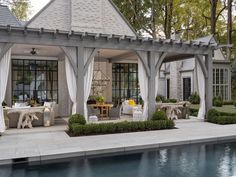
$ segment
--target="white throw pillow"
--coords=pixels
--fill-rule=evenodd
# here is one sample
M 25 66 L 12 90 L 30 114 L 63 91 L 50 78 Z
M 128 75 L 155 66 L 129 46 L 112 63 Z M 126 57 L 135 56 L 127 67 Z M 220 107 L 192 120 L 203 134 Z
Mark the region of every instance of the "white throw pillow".
M 44 107 L 52 108 L 52 104 L 54 103 L 50 102 L 44 102 Z

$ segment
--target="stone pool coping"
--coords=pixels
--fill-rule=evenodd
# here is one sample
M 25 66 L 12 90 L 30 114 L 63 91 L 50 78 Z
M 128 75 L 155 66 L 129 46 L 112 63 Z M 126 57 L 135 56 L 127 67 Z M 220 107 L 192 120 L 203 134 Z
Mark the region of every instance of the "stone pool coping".
M 121 153 L 120 154 L 130 153 L 136 151 L 165 148 L 168 147 L 183 145 L 189 145 L 203 143 L 218 143 L 232 140 L 236 140 L 236 125 L 218 125 L 205 122 L 196 119 L 194 120 L 186 120 L 176 121 L 176 126 L 178 129 L 156 131 L 119 134 L 105 135 L 82 137 L 69 137 L 65 132 L 65 126 L 57 127 L 57 128 L 40 131 L 33 130 L 15 131 L 7 131 L 0 139 L 0 165 L 10 164 L 14 163 L 14 159 L 27 160 L 29 163 L 38 162 L 42 163 L 51 160 L 61 159 L 75 157 L 83 157 L 83 158 L 100 155 Z

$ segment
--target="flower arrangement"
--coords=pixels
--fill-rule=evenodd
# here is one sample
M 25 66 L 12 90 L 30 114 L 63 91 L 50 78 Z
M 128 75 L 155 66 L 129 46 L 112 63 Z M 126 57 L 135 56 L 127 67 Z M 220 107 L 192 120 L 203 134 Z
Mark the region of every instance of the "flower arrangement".
M 103 96 L 97 96 L 96 99 L 97 102 L 101 104 L 104 103 L 105 99 Z

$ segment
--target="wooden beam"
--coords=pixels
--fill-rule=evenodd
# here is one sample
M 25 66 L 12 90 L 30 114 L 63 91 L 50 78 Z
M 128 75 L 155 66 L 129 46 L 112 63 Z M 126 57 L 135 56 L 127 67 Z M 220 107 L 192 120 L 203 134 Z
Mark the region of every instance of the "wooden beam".
M 76 64 L 73 59 L 73 58 L 67 48 L 62 46 L 61 48 L 64 52 L 68 59 L 72 67 L 76 77 L 77 77 L 78 73 L 78 69 Z
M 85 49 L 82 47 L 77 47 L 76 50 L 77 61 L 78 67 L 78 74 L 76 82 L 77 88 L 76 98 L 77 106 L 76 111 L 78 114 L 85 115 L 84 108 L 85 104 L 84 106 L 85 99 L 84 101 L 85 86 L 84 88 L 85 81 L 85 78 L 83 73 L 84 65 L 84 56 Z
M 95 57 L 95 56 L 99 50 L 100 49 L 94 48 L 89 57 L 87 60 L 86 64 L 85 64 L 83 72 L 84 74 L 85 75 L 90 63 L 91 63 L 91 62 Z
M 129 57 L 137 56 L 136 55 L 133 51 L 129 51 L 128 52 L 112 57 L 109 58 L 111 59 L 119 60 L 123 59 L 123 60 Z
M 209 54 L 205 56 L 205 62 L 204 62 L 206 67 L 208 71 L 208 78 L 205 79 L 205 92 L 206 108 L 206 115 L 211 108 L 212 110 L 213 98 L 213 65 L 212 52 L 209 52 Z
M 148 77 L 150 77 L 150 73 L 151 75 L 150 70 L 150 69 L 148 65 L 148 61 L 144 59 L 143 54 L 144 54 L 144 51 L 136 51 L 136 52 L 138 56 L 142 62 L 144 66 Z M 146 56 L 147 54 L 147 52 L 145 52 Z
M 5 44 L 4 44 L 1 51 L 0 52 L 0 61 L 1 61 L 3 57 L 13 45 L 12 43 L 7 43 Z
M 148 79 L 148 113 L 149 119 L 151 118 L 153 114 L 156 110 L 156 99 L 155 97 L 157 84 L 156 86 L 156 79 L 157 73 L 155 67 L 156 52 L 148 52 L 148 61 L 150 69 L 150 77 Z
M 195 55 L 196 58 L 199 63 L 205 77 L 206 78 L 208 78 L 208 71 L 204 62 L 203 57 L 204 56 Z
M 168 53 L 164 52 L 160 54 L 159 53 L 159 57 L 155 66 L 155 70 L 157 71 L 160 70 L 162 64 L 164 60 Z M 156 59 L 156 58 L 155 57 L 155 59 Z
M 89 48 L 102 48 L 106 49 L 129 50 L 150 51 L 161 52 L 174 53 L 207 55 L 212 48 L 217 47 L 210 44 L 206 44 L 197 46 L 191 43 L 185 45 L 185 43 L 181 41 L 178 43 L 165 43 L 161 40 L 152 40 L 154 39 L 141 40 L 141 43 L 139 38 L 134 38 L 124 37 L 120 35 L 111 35 L 113 36 L 103 34 L 99 35 L 100 36 L 96 35 L 96 40 L 94 40 L 94 35 L 88 35 L 84 33 L 75 32 L 70 34 L 68 39 L 69 31 L 59 31 L 58 29 L 55 34 L 55 30 L 44 30 L 39 33 L 39 29 L 33 28 L 28 28 L 28 29 L 12 27 L 10 29 L 6 28 L 0 26 L 0 43 L 28 44 L 29 45 L 38 45 L 61 46 L 75 47 L 79 46 Z

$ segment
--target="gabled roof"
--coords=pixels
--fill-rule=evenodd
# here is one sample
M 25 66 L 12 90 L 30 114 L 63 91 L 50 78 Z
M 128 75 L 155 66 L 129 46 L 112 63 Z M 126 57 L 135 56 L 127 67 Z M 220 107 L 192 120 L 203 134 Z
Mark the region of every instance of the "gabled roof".
M 193 41 L 198 41 L 202 42 L 207 43 L 217 44 L 217 42 L 214 36 L 215 35 L 210 35 L 208 36 L 202 37 L 195 40 Z
M 17 27 L 20 27 L 21 25 L 19 21 L 17 19 L 12 13 L 7 6 L 1 5 L 0 6 L 0 25 L 5 25 L 3 26 L 9 25 Z
M 94 33 L 113 34 L 118 35 L 137 36 L 136 33 L 128 22 L 120 12 L 111 0 L 75 0 L 51 0 L 47 5 L 26 24 L 27 27 L 34 28 L 42 28 L 56 30 L 56 29 L 61 30 L 68 31 L 83 32 Z

